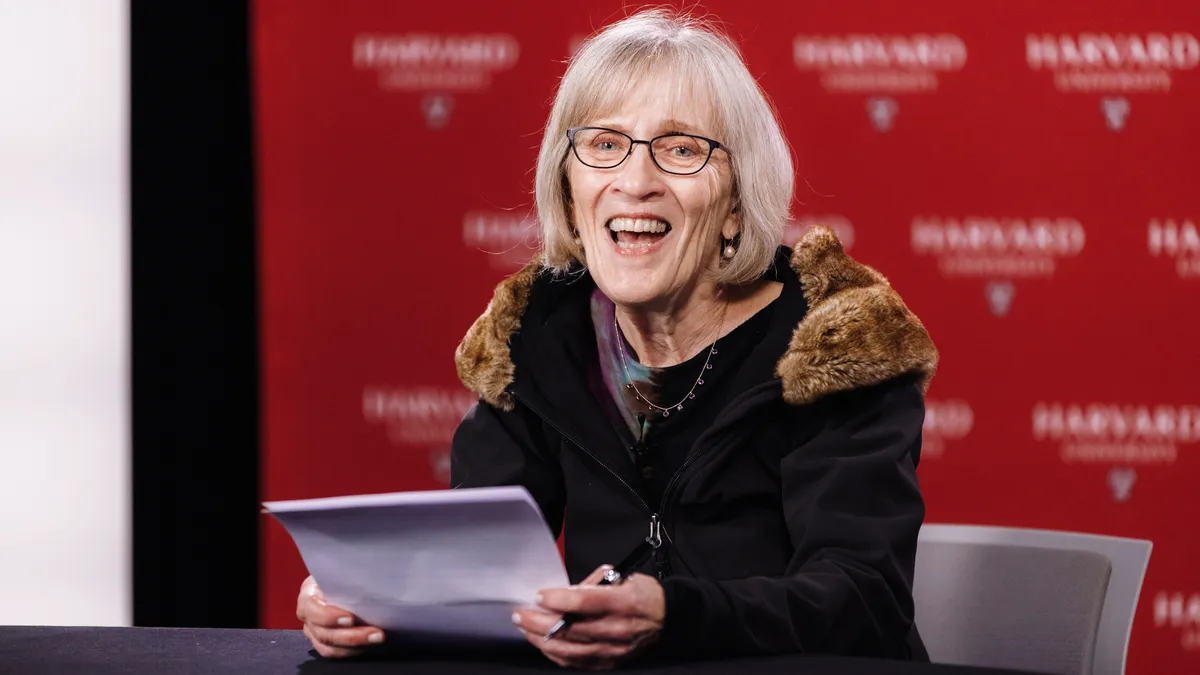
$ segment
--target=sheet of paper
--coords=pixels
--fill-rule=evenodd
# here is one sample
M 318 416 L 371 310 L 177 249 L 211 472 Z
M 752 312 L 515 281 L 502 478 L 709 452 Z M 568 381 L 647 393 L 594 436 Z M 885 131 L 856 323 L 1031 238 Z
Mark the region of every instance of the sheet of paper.
M 509 618 L 516 607 L 532 606 L 538 589 L 567 586 L 569 582 L 553 537 L 532 496 L 523 487 L 497 487 L 398 493 L 264 503 L 265 511 L 280 521 L 292 537 L 304 561 L 330 603 L 353 612 L 367 623 L 400 633 L 431 638 L 524 640 Z

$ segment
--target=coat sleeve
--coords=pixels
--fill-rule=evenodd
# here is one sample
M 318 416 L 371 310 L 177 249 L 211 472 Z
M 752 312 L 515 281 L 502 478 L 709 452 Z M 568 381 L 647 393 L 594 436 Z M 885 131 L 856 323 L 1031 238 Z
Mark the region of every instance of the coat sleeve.
M 911 593 L 917 537 L 926 512 L 916 474 L 924 415 L 923 393 L 914 378 L 906 376 L 864 389 L 829 396 L 810 407 L 818 429 L 781 460 L 783 508 L 794 553 L 783 576 L 716 581 L 673 577 L 664 581 L 667 614 L 659 645 L 666 652 L 692 652 L 702 646 L 712 654 L 763 654 L 800 651 L 906 658 L 906 641 L 913 624 L 914 607 Z
M 557 537 L 561 531 L 565 499 L 565 490 L 556 452 L 550 447 L 540 418 L 520 405 L 512 411 L 504 411 L 480 400 L 467 413 L 455 431 L 451 448 L 451 469 L 450 484 L 452 488 L 490 487 L 512 485 L 525 486 L 539 506 L 553 535 Z

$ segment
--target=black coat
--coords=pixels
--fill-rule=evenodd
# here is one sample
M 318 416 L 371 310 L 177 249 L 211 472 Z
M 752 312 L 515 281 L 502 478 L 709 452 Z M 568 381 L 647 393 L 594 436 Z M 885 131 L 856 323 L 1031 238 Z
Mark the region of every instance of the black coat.
M 647 504 L 628 447 L 598 408 L 587 375 L 598 354 L 587 302 L 594 285 L 586 273 L 556 277 L 534 264 L 500 284 L 487 311 L 473 326 L 456 353 L 460 377 L 481 399 L 459 426 L 452 447 L 451 483 L 455 488 L 522 484 L 536 499 L 555 534 L 563 531 L 568 575 L 576 583 L 603 563 L 615 564 L 647 537 L 652 519 L 661 521 L 664 534 L 658 567 L 666 599 L 666 617 L 658 652 L 693 656 L 809 652 L 927 659 L 914 625 L 912 586 L 917 535 L 925 513 L 917 478 L 926 387 L 936 368 L 937 353 L 924 328 L 880 274 L 848 258 L 831 231 L 816 227 L 792 251 L 782 247 L 767 277 L 784 283 L 768 335 L 738 367 L 731 402 L 701 435 L 659 504 Z

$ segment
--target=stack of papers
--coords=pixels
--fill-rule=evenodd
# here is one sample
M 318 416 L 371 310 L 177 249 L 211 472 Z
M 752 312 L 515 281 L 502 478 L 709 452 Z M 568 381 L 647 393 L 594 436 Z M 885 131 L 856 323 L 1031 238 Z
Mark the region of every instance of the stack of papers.
M 509 618 L 516 607 L 532 607 L 539 589 L 569 585 L 558 547 L 535 501 L 523 487 L 494 487 L 368 495 L 264 503 L 265 511 L 281 522 L 295 542 L 304 561 L 330 604 L 349 610 L 369 624 L 392 632 L 435 638 L 525 640 Z

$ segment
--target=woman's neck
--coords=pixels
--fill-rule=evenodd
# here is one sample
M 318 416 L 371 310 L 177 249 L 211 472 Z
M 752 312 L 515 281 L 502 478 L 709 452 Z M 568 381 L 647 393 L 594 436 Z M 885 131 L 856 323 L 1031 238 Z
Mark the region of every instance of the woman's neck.
M 763 282 L 752 286 L 735 289 L 718 289 L 712 286 L 697 289 L 684 301 L 660 310 L 616 306 L 616 316 L 621 331 L 637 355 L 638 361 L 647 367 L 662 368 L 683 363 L 743 322 L 778 297 L 783 285 L 776 282 Z

